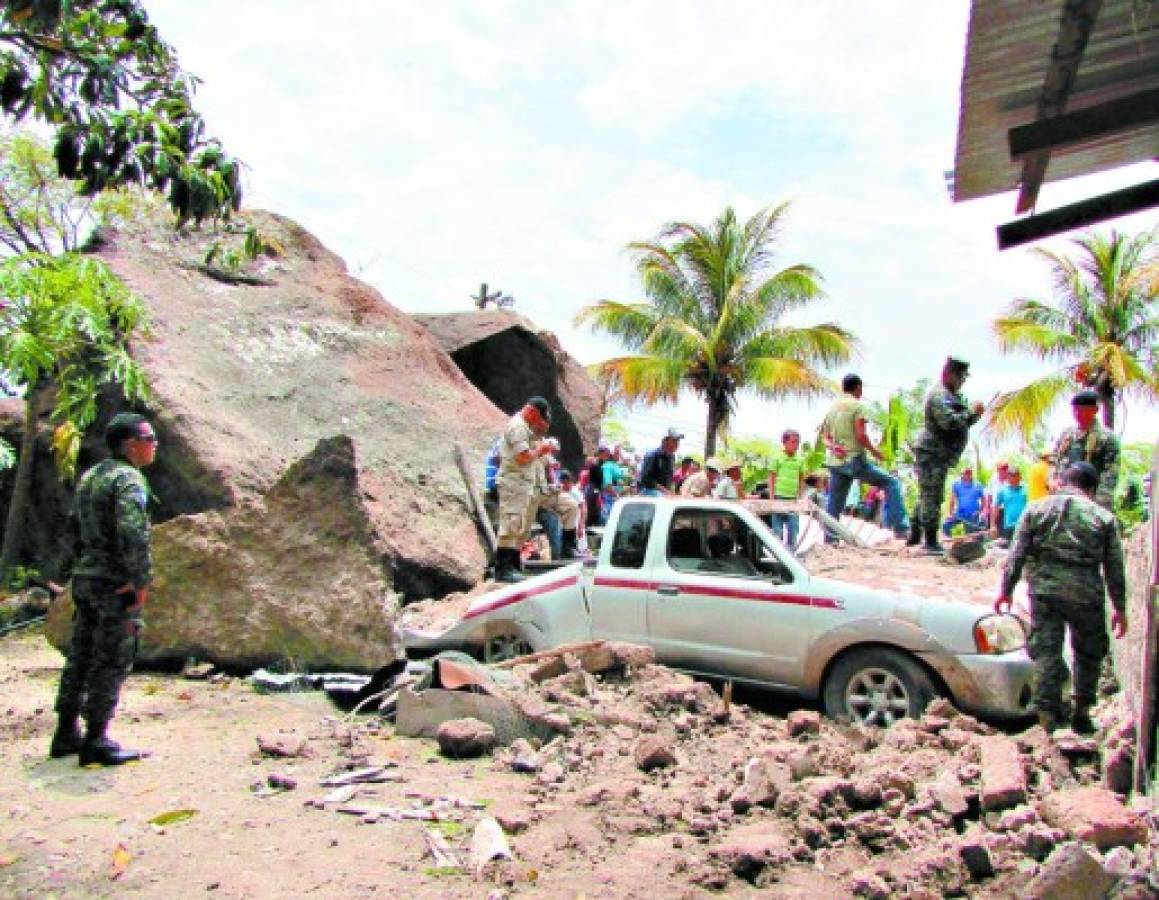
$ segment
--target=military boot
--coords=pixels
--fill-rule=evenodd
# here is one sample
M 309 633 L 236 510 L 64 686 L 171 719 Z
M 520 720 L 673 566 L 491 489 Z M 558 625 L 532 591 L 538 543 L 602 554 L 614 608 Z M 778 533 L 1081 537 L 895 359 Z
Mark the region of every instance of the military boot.
M 922 548 L 922 552 L 929 555 L 944 555 L 946 549 L 939 543 L 937 526 L 936 523 L 933 527 L 923 529 L 925 538 L 924 543 Z
M 79 753 L 84 737 L 78 722 L 78 713 L 59 713 L 58 725 L 51 741 L 49 753 L 51 758 L 62 758 Z
M 496 563 L 495 578 L 496 582 L 517 583 L 523 581 L 525 577 L 520 570 L 520 558 L 518 550 L 507 548 L 499 548 L 496 553 Z
M 1071 720 L 1071 725 L 1074 731 L 1080 735 L 1091 735 L 1096 733 L 1097 729 L 1097 725 L 1091 717 L 1089 713 L 1089 708 L 1085 706 L 1076 705 Z
M 906 546 L 916 546 L 921 543 L 922 537 L 922 529 L 920 521 L 916 516 L 911 520 L 909 528 L 909 534 L 906 542 Z
M 569 560 L 577 558 L 578 554 L 577 549 L 577 532 L 574 530 L 564 530 L 562 533 L 560 558 L 563 560 Z
M 79 763 L 83 766 L 91 765 L 116 766 L 141 759 L 143 754 L 137 750 L 124 749 L 116 742 L 107 737 L 107 722 L 89 722 L 86 734 L 79 750 Z

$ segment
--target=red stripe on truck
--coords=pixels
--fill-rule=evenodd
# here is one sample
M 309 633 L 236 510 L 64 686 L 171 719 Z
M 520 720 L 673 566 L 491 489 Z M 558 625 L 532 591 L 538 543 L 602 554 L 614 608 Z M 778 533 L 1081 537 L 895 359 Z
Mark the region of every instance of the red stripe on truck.
M 719 597 L 794 605 L 807 606 L 824 609 L 840 609 L 841 605 L 833 599 L 799 594 L 768 593 L 742 588 L 688 584 L 672 584 L 680 593 L 701 596 Z M 653 591 L 668 583 L 662 582 L 598 576 L 595 580 L 595 585 L 609 587 L 637 590 Z
M 464 614 L 463 619 L 468 619 L 538 596 L 563 588 L 573 586 L 578 583 L 578 577 L 574 575 L 538 585 L 492 601 L 470 609 Z

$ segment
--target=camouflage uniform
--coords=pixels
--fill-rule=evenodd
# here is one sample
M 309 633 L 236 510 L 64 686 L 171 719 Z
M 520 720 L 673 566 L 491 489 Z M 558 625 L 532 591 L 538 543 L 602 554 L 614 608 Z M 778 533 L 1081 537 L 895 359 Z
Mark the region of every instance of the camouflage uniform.
M 930 392 L 925 402 L 924 413 L 924 426 L 913 442 L 913 447 L 919 486 L 919 501 L 913 517 L 920 524 L 928 539 L 937 534 L 949 470 L 958 462 L 968 440 L 969 428 L 980 419 L 980 414 L 972 411 L 962 395 L 939 385 Z
M 531 506 L 535 489 L 537 460 L 522 465 L 515 459 L 521 452 L 537 450 L 540 443 L 521 413 L 517 413 L 509 421 L 500 440 L 500 463 L 497 484 L 499 499 L 499 522 L 498 545 L 501 549 L 520 550 L 533 520 L 534 510 Z
M 1126 602 L 1125 562 L 1117 525 L 1113 515 L 1073 488 L 1068 488 L 1028 506 L 1019 522 L 1003 575 L 1002 596 L 1010 596 L 1025 567 L 1032 607 L 1032 628 L 1029 649 L 1038 673 L 1035 701 L 1040 713 L 1059 715 L 1065 667 L 1061 653 L 1065 628 L 1070 625 L 1072 650 L 1075 658 L 1074 699 L 1076 708 L 1087 710 L 1094 704 L 1100 664 L 1109 649 L 1104 603 L 1108 594 L 1115 610 L 1124 614 Z
M 137 636 L 142 626 L 141 610 L 127 610 L 136 601 L 133 593 L 116 594 L 117 589 L 129 583 L 135 590 L 147 587 L 151 580 L 150 525 L 147 512 L 148 484 L 139 470 L 121 459 L 107 459 L 92 468 L 80 479 L 69 518 L 70 558 L 65 561 L 65 569 L 71 568 L 75 617 L 72 641 L 60 681 L 55 708 L 63 717 L 82 714 L 87 722 L 108 722 L 115 712 L 121 687 L 132 666 L 137 647 Z
M 1094 500 L 1105 509 L 1113 510 L 1113 499 L 1119 476 L 1120 454 L 1120 443 L 1116 436 L 1095 422 L 1087 434 L 1082 434 L 1078 427 L 1072 427 L 1063 432 L 1055 446 L 1055 470 L 1062 473 L 1071 463 L 1088 462 L 1096 471 L 1099 481 Z

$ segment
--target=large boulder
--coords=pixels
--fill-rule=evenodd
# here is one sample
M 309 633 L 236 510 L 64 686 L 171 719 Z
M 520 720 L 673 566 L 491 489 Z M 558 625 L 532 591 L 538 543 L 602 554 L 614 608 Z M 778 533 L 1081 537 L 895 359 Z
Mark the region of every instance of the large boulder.
M 167 636 L 166 603 L 186 604 L 185 619 L 209 618 L 202 589 L 211 572 L 224 592 L 213 604 L 221 620 L 273 632 L 281 621 L 276 603 L 254 603 L 254 590 L 302 613 L 310 607 L 318 630 L 363 629 L 364 649 L 336 651 L 328 637 L 311 646 L 287 643 L 298 659 L 346 665 L 364 658 L 367 646 L 385 647 L 379 620 L 359 618 L 391 591 L 406 600 L 472 588 L 484 575 L 485 557 L 452 453 L 457 443 L 481 476 L 483 457 L 507 417 L 473 386 L 428 331 L 347 273 L 344 263 L 298 225 L 271 214 L 253 212 L 245 215 L 272 250 L 238 273 L 206 265 L 215 245 L 240 244 L 238 233 L 173 233 L 169 225 L 152 223 L 105 235 L 97 253 L 145 303 L 151 328 L 131 349 L 149 377 L 152 394 L 148 407 L 161 441 L 157 462 L 146 472 L 155 496 L 156 560 L 161 577 L 156 588 L 150 638 L 160 648 L 204 646 L 203 655 L 234 666 L 258 657 L 227 642 L 225 626 L 211 636 L 206 625 L 191 639 Z M 336 550 L 336 542 L 312 534 L 327 511 L 302 507 L 293 513 L 300 521 L 276 523 L 261 520 L 288 514 L 284 495 L 295 464 L 309 457 L 320 440 L 348 437 L 353 455 L 336 491 L 365 529 L 356 556 L 368 552 L 374 571 L 358 563 L 356 577 L 374 586 L 353 610 L 344 591 L 333 589 L 340 566 L 309 567 L 309 558 Z M 54 542 L 69 495 L 52 473 L 47 422 L 38 439 L 33 508 L 22 557 L 53 574 Z M 101 458 L 100 430 L 116 405 L 109 402 L 82 450 L 81 468 Z M 248 555 L 230 552 L 248 541 Z M 281 578 L 285 566 L 299 576 Z
M 397 605 L 383 572 L 371 523 L 360 500 L 352 440 L 344 436 L 324 440 L 264 495 L 222 510 L 177 517 L 154 528 L 154 549 L 157 571 L 138 652 L 139 661 L 155 663 L 181 662 L 192 656 L 234 670 L 286 662 L 299 669 L 333 668 L 373 669 L 396 657 L 398 649 L 393 627 Z M 47 632 L 50 641 L 63 650 L 71 637 L 72 603 L 66 594 L 51 607 Z
M 463 374 L 499 408 L 510 414 L 520 408 L 529 396 L 544 396 L 553 408 L 552 435 L 560 439 L 562 464 L 576 472 L 582 465 L 586 454 L 595 453 L 604 407 L 604 393 L 582 366 L 563 349 L 553 332 L 542 330 L 521 315 L 505 310 L 478 310 L 460 313 L 416 316 L 450 355 Z

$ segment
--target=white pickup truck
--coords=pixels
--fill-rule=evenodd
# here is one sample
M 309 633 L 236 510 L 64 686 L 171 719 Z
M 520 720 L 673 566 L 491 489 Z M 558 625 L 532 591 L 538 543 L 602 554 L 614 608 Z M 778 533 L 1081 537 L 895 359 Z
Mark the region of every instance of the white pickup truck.
M 404 645 L 419 651 L 460 648 L 491 662 L 576 641 L 606 639 L 650 645 L 661 663 L 690 673 L 738 681 L 821 699 L 828 715 L 887 726 L 902 717 L 919 715 L 930 699 L 942 694 L 968 712 L 1007 719 L 1028 713 L 1032 664 L 1025 650 L 1026 636 L 1022 621 L 967 602 L 914 596 L 813 576 L 753 512 L 738 503 L 678 498 L 624 498 L 614 508 L 597 557 L 487 593 L 474 601 L 457 624 L 438 634 L 403 629 Z

